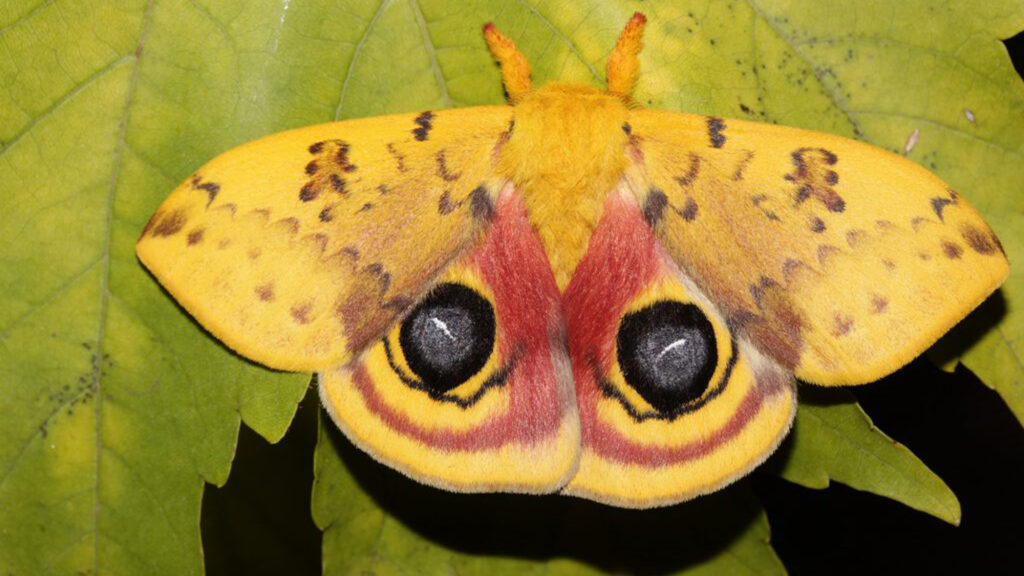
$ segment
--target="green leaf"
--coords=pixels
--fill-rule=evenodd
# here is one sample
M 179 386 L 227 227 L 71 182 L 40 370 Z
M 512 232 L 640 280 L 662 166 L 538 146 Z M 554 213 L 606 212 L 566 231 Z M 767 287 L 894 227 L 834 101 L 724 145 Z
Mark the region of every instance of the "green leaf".
M 767 520 L 743 482 L 725 491 L 679 506 L 651 511 L 636 511 L 611 508 L 582 500 L 555 496 L 479 495 L 452 494 L 420 485 L 379 464 L 352 446 L 324 415 L 316 453 L 313 504 L 314 519 L 324 532 L 324 574 L 596 574 L 609 571 L 675 574 L 781 574 L 785 571 L 770 546 Z
M 912 452 L 877 429 L 852 396 L 846 390 L 806 387 L 802 390 L 801 403 L 790 435 L 777 456 L 766 466 L 788 480 L 810 488 L 825 489 L 833 480 L 892 499 L 956 525 L 960 523 L 960 507 L 957 498 L 941 479 L 927 468 Z
M 628 16 L 639 8 L 650 18 L 636 99 L 644 105 L 798 125 L 857 137 L 899 151 L 916 129 L 919 142 L 908 154 L 960 189 L 994 224 L 1013 262 L 1022 260 L 1022 209 L 1016 191 L 1024 173 L 1024 91 L 999 42 L 1024 27 L 1024 7 L 1011 1 L 940 4 L 921 1 L 878 3 L 639 1 L 339 0 L 319 3 L 284 0 L 124 0 L 9 0 L 0 4 L 0 238 L 5 247 L 0 258 L 0 423 L 0 573 L 199 573 L 202 569 L 198 515 L 203 480 L 221 484 L 227 476 L 240 418 L 267 438 L 280 438 L 305 387 L 306 377 L 272 373 L 241 360 L 203 333 L 137 264 L 133 242 L 160 199 L 202 163 L 232 146 L 283 129 L 337 119 L 427 108 L 502 102 L 499 73 L 481 40 L 479 25 L 491 19 L 513 37 L 534 65 L 534 80 L 603 83 L 603 62 Z M 1002 395 L 1024 420 L 1023 322 L 1016 318 L 1024 290 L 1018 266 L 1003 292 L 950 337 L 950 348 Z M 651 514 L 674 526 L 703 506 L 743 507 L 706 551 L 664 560 L 669 568 L 777 570 L 762 516 L 740 491 Z M 483 571 L 495 564 L 566 571 L 617 567 L 620 559 L 594 558 L 566 527 L 552 556 L 522 557 L 513 546 L 468 548 L 457 541 L 401 536 L 401 518 L 390 528 L 409 557 L 452 558 L 458 567 Z M 334 522 L 325 542 L 325 558 L 362 558 L 335 537 L 349 520 L 334 520 L 338 502 L 358 501 L 372 517 L 372 501 L 327 464 L 329 445 L 318 453 L 319 483 L 343 487 L 326 492 L 318 483 L 318 519 Z M 634 518 L 566 499 L 544 499 L 532 522 L 543 524 L 551 506 L 565 508 L 563 517 L 580 523 Z M 506 509 L 533 506 L 528 498 L 451 496 L 454 507 L 463 498 Z M 848 469 L 850 485 L 869 486 L 873 471 Z M 595 533 L 596 548 L 612 540 Z
M 134 255 L 134 242 L 157 202 L 203 158 L 239 139 L 238 105 L 225 114 L 215 81 L 226 72 L 216 67 L 218 52 L 187 48 L 209 45 L 209 21 L 186 4 L 75 1 L 5 2 L 0 10 L 0 180 L 5 211 L 0 221 L 0 288 L 5 296 L 0 315 L 0 513 L 0 572 L 24 574 L 119 573 L 201 574 L 202 568 L 198 515 L 204 480 L 220 484 L 226 480 L 241 418 L 266 437 L 276 440 L 284 433 L 309 378 L 272 373 L 240 360 L 198 329 L 141 268 Z M 257 122 L 256 132 L 280 128 L 278 122 Z M 237 72 L 238 62 L 223 61 L 220 66 Z

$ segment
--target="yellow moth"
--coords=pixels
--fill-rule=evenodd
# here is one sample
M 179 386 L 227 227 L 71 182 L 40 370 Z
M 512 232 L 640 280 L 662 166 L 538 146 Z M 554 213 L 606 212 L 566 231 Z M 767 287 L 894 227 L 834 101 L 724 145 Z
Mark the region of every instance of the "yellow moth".
M 640 108 L 631 99 L 645 19 L 638 13 L 627 25 L 607 63 L 608 90 L 560 84 L 532 88 L 529 65 L 511 41 L 488 24 L 483 34 L 501 69 L 510 104 L 351 120 L 283 132 L 228 151 L 197 171 L 163 202 L 145 228 L 136 250 L 143 263 L 200 323 L 238 353 L 275 369 L 318 372 L 323 405 L 346 435 L 375 458 L 419 481 L 454 491 L 562 492 L 628 508 L 666 505 L 719 489 L 761 463 L 786 435 L 796 409 L 795 378 L 819 385 L 849 385 L 875 381 L 916 357 L 1002 283 L 1009 269 L 997 237 L 962 196 L 914 162 L 859 142 L 794 128 Z

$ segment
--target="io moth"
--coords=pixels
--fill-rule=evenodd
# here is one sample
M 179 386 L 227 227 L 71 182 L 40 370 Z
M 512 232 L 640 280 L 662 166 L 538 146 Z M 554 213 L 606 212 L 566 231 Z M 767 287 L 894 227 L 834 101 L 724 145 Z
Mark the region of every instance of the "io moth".
M 421 482 L 455 491 L 560 492 L 623 507 L 643 508 L 675 503 L 719 489 L 750 471 L 772 453 L 789 429 L 796 407 L 795 379 L 826 386 L 862 384 L 883 377 L 917 356 L 997 288 L 1009 272 L 997 237 L 961 195 L 915 163 L 860 142 L 794 128 L 640 108 L 631 99 L 645 18 L 635 14 L 607 60 L 607 90 L 558 84 L 532 89 L 528 62 L 509 39 L 488 24 L 483 36 L 499 65 L 511 105 L 433 111 L 339 122 L 283 132 L 225 152 L 195 173 L 161 204 L 142 232 L 136 254 L 161 284 L 208 330 L 240 354 L 274 369 L 318 372 L 321 397 L 328 413 L 350 439 L 374 458 Z

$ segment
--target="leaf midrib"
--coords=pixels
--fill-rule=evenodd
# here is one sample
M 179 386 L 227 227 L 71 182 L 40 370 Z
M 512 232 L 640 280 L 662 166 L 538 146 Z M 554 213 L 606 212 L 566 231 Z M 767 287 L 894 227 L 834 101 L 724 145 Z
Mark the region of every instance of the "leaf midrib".
M 107 194 L 104 215 L 104 234 L 101 252 L 98 317 L 95 358 L 91 377 L 95 403 L 95 480 L 93 491 L 92 523 L 94 536 L 93 541 L 93 574 L 100 574 L 100 534 L 99 525 L 102 508 L 100 490 L 102 482 L 103 425 L 103 407 L 102 370 L 109 305 L 110 255 L 112 246 L 114 201 L 120 177 L 124 149 L 126 145 L 126 134 L 138 82 L 139 71 L 144 50 L 145 39 L 149 29 L 156 0 L 148 0 L 144 10 L 134 51 L 135 60 L 126 91 L 124 108 L 117 129 L 117 138 L 114 148 L 110 182 Z

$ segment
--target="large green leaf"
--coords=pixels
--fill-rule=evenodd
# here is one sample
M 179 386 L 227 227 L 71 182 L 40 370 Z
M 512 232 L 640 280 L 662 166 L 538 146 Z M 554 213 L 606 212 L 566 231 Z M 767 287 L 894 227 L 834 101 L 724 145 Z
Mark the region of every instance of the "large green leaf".
M 993 222 L 1013 262 L 1024 252 L 1020 235 L 1024 91 L 998 41 L 1024 27 L 1024 10 L 1018 2 L 892 3 L 596 1 L 341 0 L 315 3 L 286 0 L 8 0 L 0 5 L 0 239 L 5 247 L 0 260 L 0 395 L 0 571 L 19 573 L 200 573 L 198 510 L 203 480 L 221 484 L 227 476 L 240 417 L 270 440 L 283 434 L 307 379 L 266 371 L 238 359 L 202 332 L 137 264 L 132 249 L 137 233 L 163 196 L 202 163 L 230 146 L 282 129 L 340 118 L 502 101 L 499 75 L 480 38 L 479 25 L 491 19 L 516 40 L 534 64 L 534 79 L 603 83 L 603 61 L 628 15 L 640 8 L 651 18 L 636 99 L 652 106 L 791 124 L 858 137 L 897 150 L 917 130 L 917 145 L 908 153 L 962 191 Z M 517 549 L 514 542 L 464 545 L 421 525 L 382 494 L 349 479 L 330 442 L 319 446 L 316 515 L 328 530 L 323 549 L 328 567 L 351 570 L 368 562 L 353 542 L 379 542 L 377 567 L 451 562 L 461 570 L 542 566 L 554 570 L 628 567 L 613 553 L 601 554 L 616 532 L 592 533 L 594 544 L 565 528 L 554 547 Z M 661 559 L 666 568 L 777 570 L 763 518 L 741 489 L 650 516 L 684 530 L 710 511 L 725 510 L 705 548 Z M 1017 271 L 1001 294 L 946 343 L 1024 416 L 1023 322 L 1014 319 L 1023 284 Z M 456 497 L 421 489 L 422 498 L 469 510 L 480 502 L 519 522 L 579 524 L 639 521 L 641 514 L 609 511 L 567 499 Z M 840 414 L 811 408 L 801 418 L 790 460 L 811 465 L 786 475 L 814 485 L 814 453 L 836 442 L 830 431 L 850 424 L 850 404 Z M 915 499 L 872 466 L 837 468 L 826 462 L 828 476 L 951 519 L 952 508 Z M 916 464 L 905 467 L 903 482 L 941 488 Z M 386 538 L 370 539 L 357 523 L 378 521 Z M 384 484 L 402 480 L 382 470 Z M 804 426 L 816 414 L 821 426 Z
M 269 439 L 282 436 L 309 377 L 271 373 L 232 356 L 188 319 L 137 264 L 133 242 L 156 204 L 198 161 L 253 133 L 279 129 L 291 121 L 247 112 L 233 77 L 248 66 L 265 67 L 267 54 L 244 63 L 233 55 L 246 41 L 233 37 L 230 52 L 195 50 L 223 38 L 209 17 L 190 4 L 66 1 L 4 3 L 0 9 L 0 181 L 4 203 L 0 234 L 4 248 L 0 263 L 0 396 L 0 572 L 21 574 L 120 573 L 196 574 L 202 571 L 198 515 L 204 481 L 225 482 L 241 418 Z
M 960 524 L 960 507 L 956 497 L 940 478 L 933 473 L 904 446 L 892 440 L 876 427 L 848 392 L 835 389 L 812 389 L 804 391 L 792 431 L 780 452 L 767 467 L 776 471 L 785 479 L 811 488 L 824 489 L 833 480 L 899 501 L 911 507 L 931 514 L 952 524 Z

